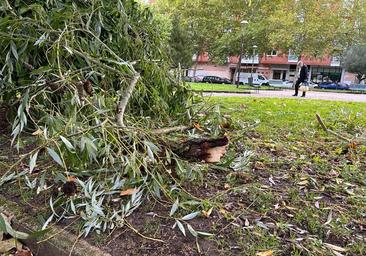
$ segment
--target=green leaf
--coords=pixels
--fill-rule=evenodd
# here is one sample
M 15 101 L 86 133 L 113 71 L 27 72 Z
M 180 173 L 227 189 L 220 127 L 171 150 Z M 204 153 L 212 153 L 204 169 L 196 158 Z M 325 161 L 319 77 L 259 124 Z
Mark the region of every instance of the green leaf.
M 179 199 L 178 197 L 172 206 L 170 213 L 170 217 L 171 215 L 172 217 L 178 208 L 179 204 Z
M 198 235 L 197 233 L 190 224 L 187 224 L 187 227 L 190 233 L 195 237 L 199 236 Z
M 0 231 L 5 232 L 6 232 L 6 228 L 5 219 L 1 213 L 0 216 Z
M 53 149 L 49 148 L 47 148 L 47 150 L 49 154 L 53 159 L 56 162 L 61 166 L 64 167 L 63 163 L 60 157 Z
M 47 228 L 43 230 L 38 230 L 33 232 L 28 235 L 33 238 L 37 238 L 41 237 L 50 231 L 50 228 Z
M 180 221 L 176 220 L 176 225 L 177 223 L 178 227 L 183 234 L 185 237 L 186 235 L 185 229 L 183 225 Z
M 71 142 L 64 137 L 62 136 L 60 136 L 61 139 L 68 149 L 71 151 L 75 149 Z
M 48 225 L 52 220 L 54 216 L 54 214 L 51 214 L 50 216 L 45 222 L 41 229 L 41 230 L 45 230 Z
M 184 216 L 184 217 L 181 218 L 181 220 L 185 221 L 190 220 L 194 218 L 200 214 L 200 212 L 198 211 L 196 212 L 194 212 Z
M 36 164 L 36 162 L 38 154 L 39 151 L 38 151 L 30 157 L 29 170 L 29 171 L 31 174 Z
M 3 214 L 0 214 L 0 226 L 1 230 L 4 229 L 3 231 L 7 233 L 13 237 L 17 239 L 21 239 L 22 240 L 30 238 L 28 237 L 30 236 L 26 233 L 14 230 L 11 226 L 9 222 L 8 222 Z
M 18 54 L 16 46 L 14 42 L 12 41 L 11 40 L 10 45 L 12 53 L 16 60 L 18 60 L 19 56 L 18 58 Z
M 200 231 L 195 232 L 199 235 L 204 236 L 214 236 L 214 234 Z

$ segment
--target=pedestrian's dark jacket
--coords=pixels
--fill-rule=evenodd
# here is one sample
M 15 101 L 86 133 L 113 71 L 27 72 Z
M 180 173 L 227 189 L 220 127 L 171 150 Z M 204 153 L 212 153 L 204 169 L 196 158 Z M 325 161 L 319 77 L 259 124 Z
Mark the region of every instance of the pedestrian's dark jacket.
M 304 64 L 301 68 L 300 73 L 299 82 L 303 82 L 307 81 L 308 77 L 308 69 L 306 65 Z

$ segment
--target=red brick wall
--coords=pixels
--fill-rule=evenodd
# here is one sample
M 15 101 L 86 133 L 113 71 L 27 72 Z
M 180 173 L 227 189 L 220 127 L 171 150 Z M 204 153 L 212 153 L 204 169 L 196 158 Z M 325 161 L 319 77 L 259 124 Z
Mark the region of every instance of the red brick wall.
M 218 65 L 204 64 L 199 64 L 197 65 L 196 76 L 217 76 L 230 79 L 230 77 L 231 75 L 229 66 L 225 65 L 225 66 Z M 189 70 L 188 76 L 193 76 L 193 66 L 191 70 Z

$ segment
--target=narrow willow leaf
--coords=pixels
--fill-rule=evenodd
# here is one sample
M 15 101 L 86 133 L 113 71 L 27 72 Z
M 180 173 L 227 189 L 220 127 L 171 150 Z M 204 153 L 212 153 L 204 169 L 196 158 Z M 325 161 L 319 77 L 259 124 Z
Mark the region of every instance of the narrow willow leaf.
M 52 220 L 54 216 L 54 214 L 51 214 L 50 216 L 45 222 L 41 229 L 41 230 L 45 230 L 46 228 Z
M 3 214 L 0 214 L 0 226 L 1 230 L 7 233 L 16 239 L 20 239 L 23 240 L 28 238 L 30 236 L 26 233 L 17 231 L 12 228 L 9 222 L 8 222 Z M 5 230 L 2 230 L 3 229 Z
M 200 214 L 200 212 L 198 211 L 196 212 L 194 212 L 184 216 L 184 217 L 181 218 L 181 220 L 185 221 L 190 220 L 194 218 Z
M 179 204 L 179 199 L 178 197 L 172 206 L 170 213 L 170 217 L 171 215 L 172 217 L 178 208 Z
M 204 236 L 209 236 L 207 237 L 211 236 L 214 236 L 214 234 L 200 231 L 195 232 L 199 235 Z
M 197 233 L 190 224 L 187 224 L 187 227 L 190 233 L 195 237 L 199 236 L 198 235 Z
M 60 157 L 53 149 L 49 148 L 47 148 L 47 150 L 49 154 L 53 159 L 56 162 L 61 166 L 64 167 L 63 163 Z
M 38 154 L 39 151 L 38 151 L 30 157 L 29 170 L 29 171 L 31 174 L 36 164 L 36 162 Z
M 185 237 L 186 235 L 185 229 L 183 225 L 180 221 L 176 220 L 176 225 L 177 223 L 178 227 L 183 234 Z
M 12 41 L 11 40 L 10 45 L 12 53 L 16 60 L 18 60 L 19 56 L 18 58 L 18 54 L 16 46 L 14 42 Z
M 70 151 L 75 149 L 74 148 L 74 147 L 71 142 L 64 137 L 62 136 L 60 136 L 61 139 L 66 146 Z

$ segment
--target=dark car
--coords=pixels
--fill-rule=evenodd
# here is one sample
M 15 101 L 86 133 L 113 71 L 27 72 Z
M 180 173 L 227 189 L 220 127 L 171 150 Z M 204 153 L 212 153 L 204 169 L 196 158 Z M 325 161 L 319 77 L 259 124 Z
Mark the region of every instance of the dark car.
M 228 79 L 215 76 L 205 76 L 202 80 L 202 82 L 207 83 L 226 84 L 231 84 L 231 81 Z
M 326 89 L 343 90 L 348 90 L 350 89 L 348 85 L 343 83 L 327 82 L 323 82 L 321 83 L 320 83 L 318 87 L 321 89 Z

